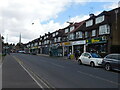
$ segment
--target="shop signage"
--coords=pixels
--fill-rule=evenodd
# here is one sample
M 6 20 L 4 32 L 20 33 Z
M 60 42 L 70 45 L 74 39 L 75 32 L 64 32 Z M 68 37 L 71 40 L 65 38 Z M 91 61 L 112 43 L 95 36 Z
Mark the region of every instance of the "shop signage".
M 63 44 L 64 46 L 68 46 L 72 44 L 69 42 L 64 42 Z
M 39 47 L 35 46 L 37 47 L 33 47 L 30 49 L 37 49 Z
M 101 38 L 92 38 L 94 39 L 90 39 L 86 40 L 87 45 L 88 44 L 97 43 L 102 43 L 107 42 Z
M 80 40 L 82 41 L 76 41 L 72 42 L 72 45 L 81 45 L 86 44 L 86 41 L 84 40 Z

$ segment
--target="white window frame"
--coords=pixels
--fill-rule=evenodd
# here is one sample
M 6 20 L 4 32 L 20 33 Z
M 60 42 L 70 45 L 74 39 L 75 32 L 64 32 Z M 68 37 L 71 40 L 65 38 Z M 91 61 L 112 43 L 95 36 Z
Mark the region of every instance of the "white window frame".
M 88 32 L 86 30 L 85 34 L 85 38 L 88 38 Z
M 78 39 L 79 38 L 83 38 L 83 37 L 82 33 L 83 35 L 82 31 L 78 31 L 80 32 L 76 32 L 76 38 Z
M 37 42 L 33 45 L 37 46 L 39 44 Z
M 75 26 L 71 26 L 70 28 L 70 32 L 75 29 Z
M 93 20 L 88 20 L 90 21 L 86 21 L 86 27 L 92 26 L 93 24 Z
M 39 46 L 40 45 L 43 43 L 39 42 Z
M 58 32 L 56 32 L 56 35 L 58 35 Z
M 66 30 L 65 28 L 65 33 L 68 33 L 69 31 L 68 27 Z
M 96 36 L 96 30 L 92 30 L 92 36 Z
M 55 33 L 53 33 L 52 36 L 55 37 Z
M 97 24 L 103 22 L 105 20 L 105 16 L 103 15 L 104 16 L 100 16 L 95 19 L 95 24 Z
M 71 33 L 69 36 L 69 40 L 73 40 L 74 38 L 74 33 Z
M 104 25 L 99 26 L 99 35 L 108 34 L 110 34 L 110 26 L 106 24 Z
M 58 37 L 58 42 L 62 41 L 61 40 L 61 37 Z

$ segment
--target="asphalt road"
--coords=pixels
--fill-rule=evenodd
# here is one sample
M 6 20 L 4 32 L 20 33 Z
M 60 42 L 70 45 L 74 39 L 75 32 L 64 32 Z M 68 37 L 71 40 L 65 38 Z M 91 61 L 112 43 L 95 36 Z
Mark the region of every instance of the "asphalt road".
M 42 79 L 43 83 L 45 83 L 49 86 L 47 87 L 58 88 L 119 88 L 120 86 L 119 78 L 120 74 L 119 72 L 105 71 L 104 69 L 100 68 L 93 68 L 89 66 L 83 65 L 78 65 L 76 61 L 70 60 L 66 60 L 63 58 L 56 57 L 38 56 L 34 55 L 20 54 L 11 54 L 11 57 L 19 59 L 20 63 L 21 61 L 23 65 L 35 74 L 35 77 L 39 77 L 39 79 Z M 15 67 L 19 67 L 17 65 L 17 63 Z M 13 62 L 16 63 L 16 61 Z M 20 73 L 18 74 L 23 74 L 21 73 Z M 5 72 L 4 70 L 3 72 Z M 4 77 L 3 78 L 4 80 Z

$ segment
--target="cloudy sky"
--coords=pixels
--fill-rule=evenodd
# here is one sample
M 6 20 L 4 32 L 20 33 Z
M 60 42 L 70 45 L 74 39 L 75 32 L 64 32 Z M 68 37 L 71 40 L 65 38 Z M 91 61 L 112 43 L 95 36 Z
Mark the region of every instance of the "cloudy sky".
M 96 2 L 96 0 L 0 0 L 0 32 L 5 38 L 4 42 L 14 43 L 18 43 L 20 34 L 21 32 L 22 38 L 22 42 L 25 43 L 37 38 L 41 35 L 44 35 L 44 33 L 51 32 L 65 27 L 68 25 L 67 21 L 79 22 L 88 18 L 90 13 L 98 14 L 104 10 L 108 11 L 117 7 L 118 5 L 118 1 L 120 0 L 100 0 Z M 35 24 L 32 24 L 33 23 Z

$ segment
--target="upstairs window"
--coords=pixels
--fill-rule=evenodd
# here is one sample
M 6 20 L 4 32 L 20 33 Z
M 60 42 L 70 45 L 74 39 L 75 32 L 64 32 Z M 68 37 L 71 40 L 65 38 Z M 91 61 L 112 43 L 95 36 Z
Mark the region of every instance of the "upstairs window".
M 33 44 L 36 46 L 39 44 L 37 43 Z
M 58 42 L 62 41 L 61 40 L 61 37 L 58 37 Z
M 76 36 L 77 40 L 78 38 L 82 38 L 83 36 L 82 37 L 82 32 L 80 31 L 78 32 L 76 32 Z
M 73 33 L 69 35 L 69 40 L 73 40 L 74 38 L 74 34 Z
M 85 32 L 85 38 L 88 38 L 88 32 Z
M 58 32 L 56 32 L 56 35 L 58 35 Z
M 71 27 L 70 28 L 70 32 L 76 28 L 73 26 Z
M 46 39 L 46 37 L 43 38 Z
M 96 36 L 96 30 L 92 30 L 92 36 Z
M 47 44 L 49 44 L 49 40 L 47 40 Z
M 66 30 L 65 28 L 65 33 L 68 33 L 69 31 L 68 27 Z
M 97 17 L 95 20 L 96 25 L 97 24 L 103 22 L 105 18 L 104 14 L 103 16 Z
M 108 25 L 102 25 L 100 26 L 99 27 L 99 35 L 108 34 L 110 34 L 110 26 Z
M 55 37 L 55 33 L 53 33 L 52 36 Z
M 41 45 L 41 42 L 39 42 L 39 45 Z
M 57 42 L 57 38 L 54 38 L 54 42 Z
M 93 24 L 93 20 L 90 20 L 86 22 L 86 27 L 92 26 Z

